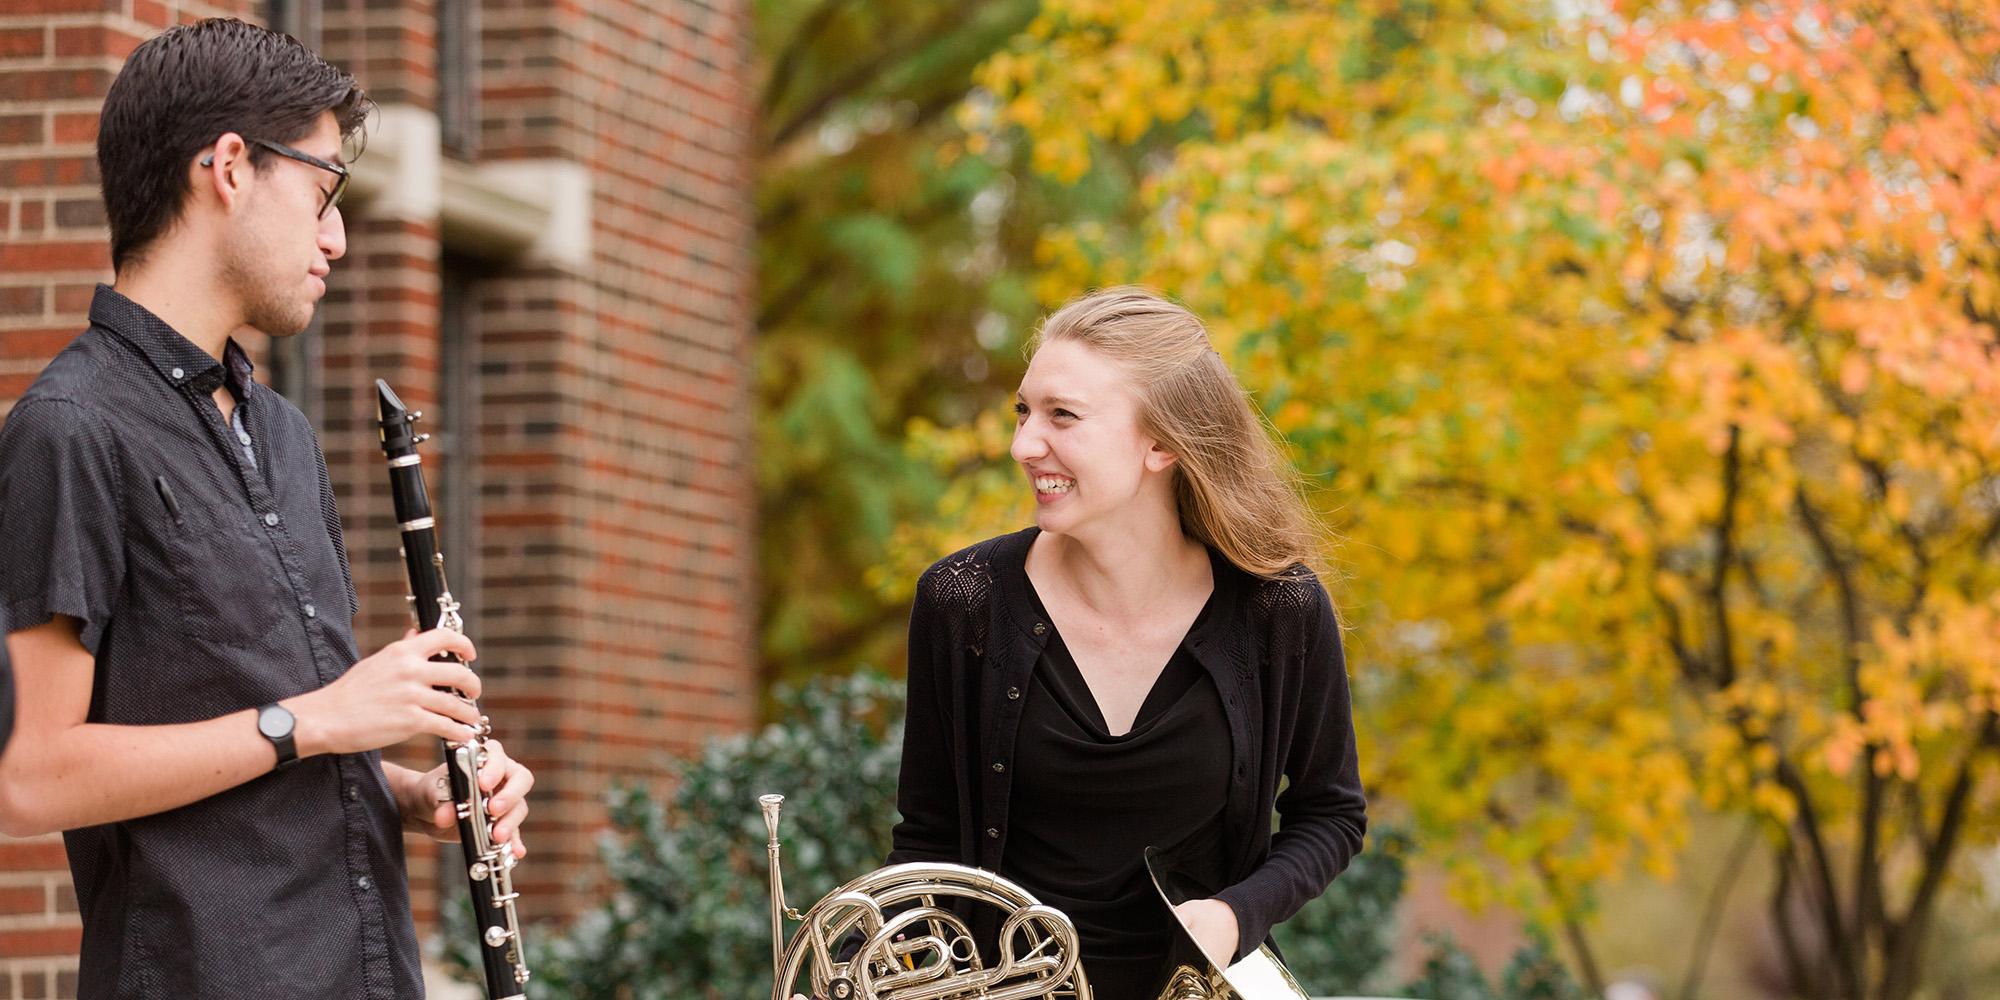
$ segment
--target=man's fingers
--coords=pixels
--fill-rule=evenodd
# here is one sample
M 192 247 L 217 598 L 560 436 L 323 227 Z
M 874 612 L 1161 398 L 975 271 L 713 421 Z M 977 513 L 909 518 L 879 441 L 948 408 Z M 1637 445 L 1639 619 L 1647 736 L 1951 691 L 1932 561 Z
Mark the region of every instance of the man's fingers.
M 415 705 L 429 712 L 445 717 L 470 729 L 477 729 L 480 717 L 476 706 L 448 692 L 431 689 L 425 689 L 417 695 Z M 470 737 L 470 731 L 450 738 L 459 741 Z
M 478 776 L 481 789 L 490 795 L 500 787 L 511 763 L 498 740 L 489 738 L 483 742 L 486 750 Z
M 479 676 L 463 664 L 427 660 L 421 677 L 431 686 L 455 689 L 470 698 L 476 699 L 480 696 L 482 685 Z
M 476 649 L 470 638 L 462 633 L 450 629 L 434 628 L 415 637 L 413 644 L 423 658 L 428 659 L 444 652 L 453 652 L 468 663 L 476 659 Z
M 464 712 L 464 702 L 444 692 L 426 692 L 415 705 L 421 715 L 416 724 L 415 732 L 431 735 L 452 743 L 463 743 L 473 739 L 477 732 L 475 725 L 460 720 L 455 713 Z
M 516 762 L 510 762 L 505 775 L 497 787 L 490 791 L 495 810 L 504 812 L 517 802 L 524 801 L 534 784 L 534 777 L 531 771 Z
M 529 804 L 524 801 L 519 801 L 494 824 L 494 839 L 505 842 L 515 839 L 529 811 Z
M 435 829 L 434 836 L 438 839 L 448 842 L 457 842 L 459 838 L 457 826 L 455 805 L 448 799 L 433 810 L 432 825 Z

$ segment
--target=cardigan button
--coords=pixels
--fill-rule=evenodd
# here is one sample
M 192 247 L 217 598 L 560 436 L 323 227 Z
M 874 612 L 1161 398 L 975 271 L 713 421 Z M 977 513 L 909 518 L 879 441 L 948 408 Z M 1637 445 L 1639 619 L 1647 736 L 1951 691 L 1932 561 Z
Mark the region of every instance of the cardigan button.
M 1000 831 L 998 828 L 990 827 L 986 830 L 986 834 L 989 839 L 998 839 L 1000 835 Z
M 1034 624 L 1033 629 L 1034 635 L 1039 636 L 1045 635 L 1047 631 L 1047 625 L 1039 621 Z
M 1007 689 L 1006 696 L 1009 700 L 1018 700 L 1021 696 L 1021 690 L 1017 687 L 1011 687 Z
M 997 761 L 991 764 L 991 770 L 996 773 L 1004 773 L 1006 769 L 1005 763 Z

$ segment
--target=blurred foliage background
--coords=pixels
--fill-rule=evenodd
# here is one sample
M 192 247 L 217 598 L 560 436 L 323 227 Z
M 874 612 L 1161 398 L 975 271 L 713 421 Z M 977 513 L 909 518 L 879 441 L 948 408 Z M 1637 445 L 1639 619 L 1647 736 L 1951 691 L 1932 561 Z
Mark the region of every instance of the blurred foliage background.
M 1987 924 L 2000 914 L 2000 562 L 2000 6 L 1972 0 L 1653 3 L 1600 0 L 992 0 L 765 0 L 757 6 L 761 89 L 759 429 L 764 663 L 773 681 L 898 662 L 910 580 L 938 554 L 1026 521 L 1025 493 L 1004 460 L 1021 343 L 1040 314 L 1089 287 L 1135 280 L 1193 306 L 1289 444 L 1342 548 L 1333 590 L 1349 621 L 1366 773 L 1376 803 L 1468 906 L 1504 905 L 1555 936 L 1545 947 L 1593 993 L 1637 962 L 1672 996 L 1971 997 L 2000 991 Z M 1448 949 L 1426 974 L 1455 975 Z

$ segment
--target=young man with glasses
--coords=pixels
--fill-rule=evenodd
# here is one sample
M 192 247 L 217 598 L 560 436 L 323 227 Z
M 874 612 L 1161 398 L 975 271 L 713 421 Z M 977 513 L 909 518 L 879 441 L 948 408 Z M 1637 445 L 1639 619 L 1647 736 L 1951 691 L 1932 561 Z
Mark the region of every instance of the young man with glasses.
M 0 426 L 0 612 L 9 622 L 19 710 L 15 744 L 0 760 L 0 833 L 64 832 L 83 924 L 80 998 L 409 998 L 423 993 L 400 835 L 406 827 L 451 840 L 457 832 L 440 770 L 425 775 L 381 761 L 379 749 L 419 736 L 466 739 L 478 714 L 442 687 L 477 696 L 480 680 L 464 666 L 430 661 L 440 651 L 474 657 L 467 638 L 444 630 L 410 636 L 362 659 L 351 631 L 356 602 L 325 462 L 305 416 L 255 378 L 232 333 L 244 325 L 281 338 L 303 331 L 346 244 L 338 202 L 347 182 L 341 140 L 358 132 L 371 105 L 352 78 L 289 38 L 235 20 L 208 20 L 170 30 L 136 48 L 105 98 L 97 141 L 116 282 L 98 288 L 86 329 L 46 368 Z M 518 836 L 533 775 L 499 753 L 483 771 L 499 838 L 524 854 Z

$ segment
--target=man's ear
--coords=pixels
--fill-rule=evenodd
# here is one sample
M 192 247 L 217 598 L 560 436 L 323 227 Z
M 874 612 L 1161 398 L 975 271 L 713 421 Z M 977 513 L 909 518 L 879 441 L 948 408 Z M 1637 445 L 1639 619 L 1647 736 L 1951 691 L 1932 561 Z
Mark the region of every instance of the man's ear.
M 213 196 L 225 210 L 232 210 L 247 187 L 254 169 L 249 159 L 250 147 L 238 133 L 225 133 L 204 153 L 197 159 L 191 173 L 192 187 L 198 196 L 205 193 Z

